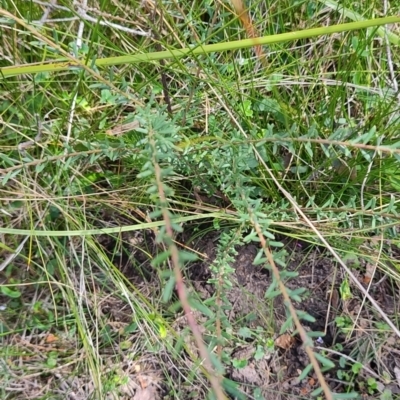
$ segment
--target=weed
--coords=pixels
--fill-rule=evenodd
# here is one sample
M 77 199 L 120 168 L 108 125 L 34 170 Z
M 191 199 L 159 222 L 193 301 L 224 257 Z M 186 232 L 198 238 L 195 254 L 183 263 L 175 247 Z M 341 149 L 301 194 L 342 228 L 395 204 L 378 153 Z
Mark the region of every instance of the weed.
M 5 3 L 1 9 L 0 196 L 0 321 L 2 398 L 41 398 L 44 387 L 51 396 L 86 398 L 226 398 L 224 392 L 235 398 L 323 397 L 328 398 L 390 398 L 396 377 L 394 356 L 398 351 L 398 256 L 399 122 L 397 72 L 399 35 L 396 25 L 384 26 L 385 21 L 398 22 L 398 6 L 379 2 L 290 1 L 272 2 L 163 2 L 91 3 L 88 8 L 31 1 L 19 4 Z M 369 21 L 377 15 L 389 15 L 383 20 Z

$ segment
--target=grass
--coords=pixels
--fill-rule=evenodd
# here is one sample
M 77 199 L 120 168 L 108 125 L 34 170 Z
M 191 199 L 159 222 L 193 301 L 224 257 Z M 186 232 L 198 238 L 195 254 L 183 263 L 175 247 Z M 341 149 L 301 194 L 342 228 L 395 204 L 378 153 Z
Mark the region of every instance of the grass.
M 387 383 L 396 378 L 386 364 L 384 351 L 395 351 L 397 296 L 375 290 L 378 277 L 398 291 L 398 191 L 399 187 L 398 26 L 390 25 L 387 37 L 383 26 L 264 45 L 268 62 L 257 57 L 253 47 L 145 62 L 106 65 L 90 73 L 80 68 L 3 77 L 1 81 L 0 191 L 1 339 L 1 398 L 156 398 L 156 390 L 166 398 L 211 398 L 209 380 L 225 371 L 222 386 L 232 397 L 285 396 L 278 377 L 271 375 L 270 384 L 237 386 L 226 372 L 232 365 L 241 370 L 247 366 L 231 350 L 246 346 L 250 339 L 260 358 L 269 356 L 277 363 L 279 352 L 274 340 L 284 324 L 292 334 L 292 320 L 275 321 L 273 297 L 259 298 L 253 293 L 254 315 L 229 321 L 223 308 L 232 305 L 226 295 L 235 279 L 235 253 L 245 238 L 259 240 L 271 267 L 276 262 L 284 279 L 291 255 L 284 252 L 288 238 L 308 242 L 325 249 L 338 255 L 337 263 L 342 311 L 336 329 L 349 337 L 343 344 L 355 348 L 349 356 L 374 372 L 362 376 L 353 368 L 343 368 L 335 377 L 343 382 L 340 391 L 384 398 L 371 379 Z M 73 9 L 66 3 L 58 6 L 39 24 L 48 9 L 39 2 L 3 3 L 3 9 L 25 21 L 22 26 L 1 15 L 1 67 L 58 60 L 64 51 L 91 64 L 96 59 L 145 54 L 202 44 L 223 46 L 224 42 L 248 39 L 250 29 L 267 36 L 399 14 L 396 4 L 386 11 L 382 2 L 342 2 L 339 10 L 333 1 L 256 1 L 248 4 L 253 26 L 244 26 L 230 3 L 210 2 L 91 2 L 89 10 Z M 194 282 L 193 273 L 208 256 L 200 245 L 217 232 L 208 286 L 213 289 L 209 299 Z M 207 364 L 190 328 L 198 326 L 212 356 Z M 348 281 L 359 312 L 350 311 L 343 289 Z M 181 266 L 189 298 L 185 303 L 177 266 Z M 367 297 L 349 277 L 346 267 L 364 284 Z M 152 37 L 139 35 L 122 28 L 154 33 Z M 393 296 L 394 310 L 380 299 Z M 193 318 L 183 314 L 184 305 L 191 305 Z M 383 304 L 381 313 L 368 296 Z M 252 326 L 252 318 L 264 321 L 259 327 Z M 262 240 L 263 235 L 268 239 L 272 254 Z M 107 27 L 99 21 L 117 23 Z M 290 298 L 299 306 L 295 293 Z

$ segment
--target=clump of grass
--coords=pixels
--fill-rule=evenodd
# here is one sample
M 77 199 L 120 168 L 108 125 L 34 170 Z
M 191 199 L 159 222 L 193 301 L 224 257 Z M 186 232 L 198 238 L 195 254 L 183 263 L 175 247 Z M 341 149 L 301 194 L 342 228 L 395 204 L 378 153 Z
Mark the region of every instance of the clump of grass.
M 211 2 L 152 3 L 92 4 L 88 10 L 46 5 L 33 1 L 5 11 L 24 17 L 25 25 L 16 25 L 11 19 L 3 18 L 0 67 L 54 60 L 66 54 L 85 60 L 91 71 L 76 68 L 61 72 L 45 72 L 2 79 L 0 156 L 1 168 L 0 206 L 1 302 L 2 358 L 9 360 L 2 376 L 3 398 L 37 396 L 44 386 L 55 396 L 129 397 L 142 390 L 152 394 L 156 387 L 168 398 L 207 397 L 209 377 L 214 378 L 214 389 L 222 388 L 236 396 L 242 395 L 233 382 L 223 378 L 224 370 L 231 362 L 225 349 L 236 345 L 241 331 L 224 320 L 224 291 L 231 281 L 230 256 L 241 241 L 257 239 L 254 230 L 277 245 L 282 234 L 327 247 L 343 260 L 376 267 L 366 288 L 377 270 L 398 286 L 398 267 L 395 257 L 399 245 L 397 228 L 399 119 L 397 91 L 398 52 L 394 51 L 397 34 L 395 29 L 385 34 L 384 28 L 346 32 L 253 48 L 170 59 L 160 63 L 122 64 L 93 69 L 96 58 L 138 54 L 248 38 L 255 32 L 271 35 L 343 22 L 344 17 L 368 19 L 385 12 L 381 4 L 344 2 L 338 10 L 333 2 L 257 2 L 246 8 Z M 200 219 L 213 220 L 213 229 L 224 231 L 215 265 L 224 265 L 212 277 L 219 299 L 211 308 L 205 300 L 187 301 L 198 313 L 189 324 L 194 330 L 216 312 L 216 329 L 205 332 L 219 340 L 206 339 L 207 345 L 216 344 L 217 355 L 203 367 L 200 340 L 194 347 L 192 334 L 182 328 L 175 288 L 181 299 L 185 283 L 172 273 L 168 259 L 175 259 L 175 272 L 194 257 L 182 251 L 175 232 Z M 383 313 L 371 308 L 380 320 L 392 323 L 395 312 Z M 204 236 L 211 225 L 198 225 L 193 235 Z M 147 239 L 140 241 L 131 232 L 147 232 Z M 372 340 L 383 341 L 381 324 Z M 164 231 L 162 220 L 170 218 L 170 233 Z M 274 264 L 274 257 L 263 243 L 269 264 Z M 150 141 L 146 118 L 150 119 L 154 138 Z M 346 328 L 354 329 L 358 319 L 353 316 Z M 276 257 L 284 265 L 285 257 Z M 135 15 L 134 22 L 125 16 Z

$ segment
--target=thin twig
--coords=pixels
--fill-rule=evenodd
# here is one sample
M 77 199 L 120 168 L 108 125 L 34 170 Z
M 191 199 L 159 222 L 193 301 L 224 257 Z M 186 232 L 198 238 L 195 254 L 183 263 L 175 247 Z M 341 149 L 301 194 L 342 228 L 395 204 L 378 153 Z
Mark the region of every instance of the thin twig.
M 380 245 L 377 257 L 376 257 L 374 265 L 372 274 L 371 274 L 368 286 L 366 290 L 369 292 L 371 287 L 373 284 L 374 277 L 379 263 L 380 258 L 382 257 L 384 241 L 383 235 L 383 231 L 380 236 Z M 347 335 L 347 339 L 351 337 L 353 333 L 358 320 L 359 319 L 365 303 L 366 297 L 365 295 L 363 298 L 356 317 L 352 324 L 352 328 L 350 330 Z
M 45 2 L 38 0 L 25 0 L 25 2 L 29 3 L 33 3 L 52 9 L 56 9 L 64 11 L 71 11 L 71 9 L 67 7 L 58 5 L 54 2 L 48 3 L 50 2 Z
M 66 18 L 60 18 L 48 19 L 44 22 L 47 23 L 45 24 L 52 23 L 69 22 L 79 20 L 79 17 L 68 17 Z M 40 20 L 38 21 L 32 21 L 32 25 L 41 25 Z
M 47 22 L 48 17 L 52 10 L 54 5 L 55 5 L 56 1 L 57 0 L 51 0 L 51 1 L 46 7 L 45 5 L 45 10 L 41 18 L 37 23 L 37 25 L 41 26 L 46 22 Z
M 21 143 L 18 145 L 18 149 L 20 152 L 24 151 L 39 142 L 42 136 L 43 131 L 40 117 L 37 113 L 35 116 L 36 117 L 37 127 L 37 134 L 33 140 L 29 140 Z
M 11 253 L 0 265 L 0 272 L 4 270 L 19 254 L 22 250 L 23 249 L 26 242 L 30 237 L 31 236 L 25 236 L 25 237 L 14 252 Z M 35 230 L 37 226 L 38 226 L 39 220 L 34 227 Z
M 151 33 L 137 30 L 125 27 L 121 25 L 110 22 L 104 19 L 100 19 L 92 17 L 93 16 L 88 15 L 85 9 L 87 5 L 83 6 L 85 7 L 79 6 L 77 10 L 78 11 L 78 15 L 83 19 L 94 23 L 98 23 L 100 25 L 105 26 L 136 35 L 148 37 L 151 36 Z

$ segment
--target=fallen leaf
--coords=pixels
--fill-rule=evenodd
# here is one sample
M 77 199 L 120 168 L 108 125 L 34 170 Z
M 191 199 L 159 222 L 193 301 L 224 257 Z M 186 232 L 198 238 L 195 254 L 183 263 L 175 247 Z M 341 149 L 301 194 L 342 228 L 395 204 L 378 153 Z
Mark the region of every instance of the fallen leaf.
M 295 341 L 294 337 L 287 333 L 280 335 L 275 341 L 275 345 L 283 349 L 287 350 L 292 347 Z
M 370 277 L 366 275 L 363 277 L 363 283 L 365 284 L 369 284 L 371 280 L 371 277 Z
M 53 334 L 48 334 L 45 340 L 46 343 L 48 344 L 53 343 L 59 340 L 59 338 Z

